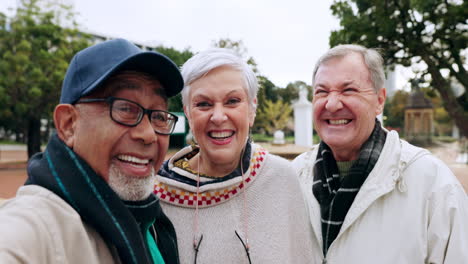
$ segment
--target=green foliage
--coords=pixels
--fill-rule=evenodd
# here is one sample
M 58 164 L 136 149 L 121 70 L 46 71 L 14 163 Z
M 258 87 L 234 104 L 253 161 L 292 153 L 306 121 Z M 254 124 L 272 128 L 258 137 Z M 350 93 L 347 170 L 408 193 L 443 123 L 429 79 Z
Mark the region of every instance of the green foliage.
M 28 125 L 43 118 L 50 119 L 55 105 L 58 103 L 62 81 L 69 62 L 75 53 L 89 45 L 87 35 L 79 32 L 73 27 L 66 28 L 59 25 L 59 19 L 64 13 L 68 15 L 73 12 L 67 7 L 53 5 L 48 7 L 49 12 L 40 8 L 46 6 L 50 2 L 35 0 L 21 0 L 14 17 L 7 18 L 4 14 L 0 14 L 0 88 L 0 100 L 2 107 L 0 113 L 0 119 L 3 129 L 20 133 L 28 132 L 28 141 L 32 138 L 38 138 L 39 130 Z
M 443 101 L 444 108 L 456 123 L 462 134 L 468 137 L 468 110 L 465 106 L 467 97 L 468 85 L 468 75 L 466 71 L 466 51 L 468 39 L 468 29 L 465 24 L 468 16 L 468 1 L 420 0 L 402 0 L 392 1 L 370 0 L 335 0 L 331 8 L 333 14 L 340 19 L 341 28 L 330 35 L 330 46 L 347 43 L 354 43 L 363 45 L 367 47 L 380 48 L 387 64 L 398 64 L 409 66 L 415 63 L 419 63 L 425 66 L 417 73 L 422 77 L 437 91 Z M 466 90 L 461 100 L 456 98 L 451 88 L 452 79 L 456 79 Z M 448 72 L 449 76 L 442 75 L 440 71 L 444 69 Z
M 386 118 L 384 123 L 385 127 L 388 127 L 394 130 L 403 131 L 404 125 L 404 112 L 406 104 L 408 99 L 409 93 L 402 90 L 398 90 L 391 99 L 387 99 L 385 103 L 384 111 L 384 115 Z
M 259 89 L 257 96 L 257 103 L 260 108 L 264 105 L 266 100 L 274 101 L 278 101 L 278 96 L 276 92 L 277 88 L 274 83 L 270 81 L 267 77 L 259 75 L 260 76 L 257 76 L 258 81 Z
M 291 105 L 293 101 L 298 99 L 300 89 L 304 88 L 308 90 L 308 96 L 311 101 L 312 94 L 312 87 L 301 81 L 289 83 L 286 88 L 282 88 L 278 87 L 265 76 L 258 76 L 259 83 L 258 102 L 258 106 L 256 122 L 252 130 L 259 133 L 265 131 L 271 135 L 271 130 L 272 122 L 271 118 L 275 116 L 275 112 L 271 113 L 271 116 L 265 113 L 272 110 L 272 103 L 277 104 L 276 107 L 282 104 L 290 110 L 283 113 L 283 119 L 279 124 L 274 124 L 273 126 L 279 125 L 274 129 L 284 129 L 292 117 L 292 110 Z M 274 108 L 273 111 L 277 111 Z
M 157 46 L 155 50 L 160 53 L 165 55 L 171 59 L 179 68 L 190 58 L 194 55 L 189 49 L 184 49 L 183 51 L 179 51 L 171 47 L 169 47 Z M 168 106 L 169 111 L 176 112 L 183 112 L 183 106 L 181 96 L 180 94 L 169 99 L 168 102 L 169 108 Z
M 435 132 L 434 130 L 436 136 L 447 136 L 451 135 L 452 129 L 454 124 L 452 119 L 448 113 L 443 106 L 443 102 L 437 92 L 432 89 L 428 88 L 424 88 L 420 90 L 422 90 L 431 101 L 434 108 L 434 124 Z
M 272 142 L 274 138 L 275 137 L 264 134 L 252 134 L 252 140 L 255 142 Z M 292 136 L 285 136 L 285 142 L 288 143 L 294 143 L 294 137 Z
M 306 84 L 305 82 L 301 81 L 296 81 L 291 83 L 290 83 L 283 89 L 279 89 L 278 91 L 279 95 L 283 101 L 287 102 L 291 102 L 290 103 L 299 98 L 299 93 L 301 89 L 306 89 L 307 91 L 307 99 L 312 102 L 313 96 L 313 91 L 312 86 Z
M 289 104 L 280 100 L 274 102 L 267 99 L 261 109 L 257 110 L 256 126 L 261 126 L 265 130 L 268 135 L 273 135 L 274 131 L 284 129 L 288 121 L 289 121 L 292 110 Z
M 159 46 L 155 48 L 156 51 L 168 57 L 179 67 L 180 67 L 189 59 L 194 55 L 191 51 L 187 48 L 181 51 L 179 51 L 171 47 L 170 47 Z
M 257 64 L 253 57 L 247 55 L 248 53 L 247 49 L 242 40 L 236 41 L 227 38 L 223 39 L 219 39 L 218 41 L 214 41 L 213 43 L 213 47 L 226 48 L 230 49 L 236 52 L 239 56 L 243 57 L 246 61 L 252 68 L 252 70 L 256 73 L 258 73 Z
M 434 138 L 435 140 L 436 141 L 444 143 L 452 143 L 456 141 L 457 141 L 457 139 L 450 136 L 439 136 Z

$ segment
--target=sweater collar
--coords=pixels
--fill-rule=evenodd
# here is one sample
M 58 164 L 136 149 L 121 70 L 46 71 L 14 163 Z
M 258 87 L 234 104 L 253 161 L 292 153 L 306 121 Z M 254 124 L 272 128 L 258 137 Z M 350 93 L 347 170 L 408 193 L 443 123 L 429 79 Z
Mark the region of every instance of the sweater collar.
M 244 165 L 244 180 L 239 168 L 226 176 L 219 178 L 203 177 L 200 174 L 200 186 L 198 192 L 199 195 L 198 200 L 199 207 L 207 207 L 222 203 L 238 195 L 241 189 L 250 185 L 262 169 L 268 153 L 264 148 L 252 143 L 248 143 L 248 147 L 249 151 L 245 153 L 243 157 Z M 164 163 L 162 169 L 158 172 L 157 181 L 153 191 L 161 200 L 178 206 L 195 208 L 195 204 L 197 189 L 197 181 L 198 175 L 190 170 L 174 166 L 176 161 L 193 152 L 194 148 L 190 146 L 181 150 L 177 153 L 169 160 Z

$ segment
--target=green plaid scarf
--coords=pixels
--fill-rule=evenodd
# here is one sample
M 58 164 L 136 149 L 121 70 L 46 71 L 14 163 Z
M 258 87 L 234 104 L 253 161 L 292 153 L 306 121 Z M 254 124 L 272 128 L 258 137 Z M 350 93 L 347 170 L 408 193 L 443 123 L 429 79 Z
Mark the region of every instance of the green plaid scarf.
M 338 169 L 332 152 L 328 145 L 321 140 L 313 171 L 314 175 L 314 180 L 312 188 L 314 195 L 320 204 L 321 212 L 322 233 L 323 243 L 323 252 L 325 256 L 331 244 L 337 236 L 347 213 L 353 202 L 360 188 L 375 165 L 383 148 L 386 138 L 386 133 L 382 128 L 380 123 L 376 118 L 376 123 L 373 131 L 370 137 L 363 145 L 360 151 L 359 157 L 350 169 L 348 174 L 341 182 Z

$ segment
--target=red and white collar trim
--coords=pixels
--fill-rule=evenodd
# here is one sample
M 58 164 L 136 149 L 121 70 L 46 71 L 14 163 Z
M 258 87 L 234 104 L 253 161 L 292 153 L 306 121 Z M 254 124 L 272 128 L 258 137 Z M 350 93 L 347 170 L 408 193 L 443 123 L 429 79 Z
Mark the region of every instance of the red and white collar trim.
M 236 177 L 234 182 L 228 186 L 223 182 L 214 184 L 210 184 L 209 190 L 201 190 L 198 195 L 198 204 L 199 208 L 207 207 L 222 203 L 238 195 L 243 188 L 250 185 L 255 180 L 265 161 L 268 151 L 261 147 L 256 145 L 252 154 L 249 168 L 246 173 L 248 176 L 244 179 L 245 186 L 242 181 L 242 177 Z M 195 204 L 196 190 L 189 190 L 182 188 L 184 184 L 170 180 L 163 179 L 160 176 L 154 187 L 154 192 L 159 198 L 165 202 L 179 206 L 186 207 L 191 207 L 196 208 Z

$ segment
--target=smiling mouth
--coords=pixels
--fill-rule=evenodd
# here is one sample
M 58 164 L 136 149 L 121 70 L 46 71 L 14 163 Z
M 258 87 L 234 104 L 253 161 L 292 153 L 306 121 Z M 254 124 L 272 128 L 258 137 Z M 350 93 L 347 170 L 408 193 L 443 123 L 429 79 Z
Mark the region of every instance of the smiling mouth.
M 333 120 L 329 119 L 328 121 L 327 119 L 328 124 L 335 125 L 345 125 L 351 122 L 351 119 L 345 119 Z
M 118 154 L 117 159 L 123 162 L 130 163 L 137 166 L 146 166 L 149 164 L 150 160 L 148 159 L 141 159 L 133 156 L 127 155 L 119 155 Z
M 208 133 L 209 137 L 213 138 L 214 139 L 223 140 L 221 139 L 226 139 L 234 135 L 236 133 L 232 131 L 224 131 L 222 132 L 210 132 Z

